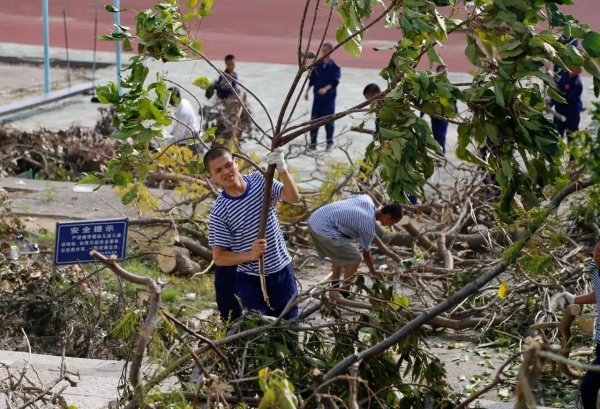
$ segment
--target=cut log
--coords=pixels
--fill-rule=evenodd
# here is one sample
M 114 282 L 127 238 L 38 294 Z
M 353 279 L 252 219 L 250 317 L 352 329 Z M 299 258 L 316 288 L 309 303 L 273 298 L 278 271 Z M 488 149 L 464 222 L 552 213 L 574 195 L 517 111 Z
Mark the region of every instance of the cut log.
M 458 250 L 463 250 L 468 249 L 476 251 L 489 251 L 488 243 L 488 239 L 502 246 L 509 245 L 513 240 L 517 239 L 518 235 L 516 230 L 493 229 L 484 233 L 480 232 L 471 234 L 458 234 L 446 235 L 446 246 L 450 245 L 454 239 L 452 248 Z M 395 246 L 411 248 L 416 240 L 411 234 L 405 233 L 400 233 L 392 234 L 388 232 L 382 227 L 378 225 L 376 227 L 376 235 L 381 238 L 384 243 L 390 246 Z M 439 237 L 441 233 L 428 232 L 426 233 L 419 233 L 420 237 L 424 237 L 431 242 Z
M 190 259 L 190 253 L 188 249 L 181 247 L 174 247 L 165 247 L 161 249 L 159 254 L 157 257 L 157 262 L 161 270 L 166 273 L 173 274 L 177 274 L 185 276 L 190 276 L 202 270 L 199 264 Z
M 187 237 L 177 236 L 174 240 L 174 244 L 181 247 L 188 249 L 191 253 L 203 259 L 208 262 L 212 262 L 212 254 L 211 250 L 203 246 L 203 245 L 196 241 Z

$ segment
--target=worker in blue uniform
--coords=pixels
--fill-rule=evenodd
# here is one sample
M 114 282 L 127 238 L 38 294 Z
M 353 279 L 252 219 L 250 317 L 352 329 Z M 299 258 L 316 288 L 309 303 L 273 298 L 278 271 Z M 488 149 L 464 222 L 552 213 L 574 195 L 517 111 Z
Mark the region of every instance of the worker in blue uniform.
M 340 68 L 328 54 L 333 48 L 332 43 L 324 43 L 322 47 L 322 53 L 325 57 L 311 72 L 309 78 L 309 82 L 305 97 L 308 101 L 310 88 L 313 87 L 313 92 L 314 96 L 311 116 L 312 120 L 334 114 L 335 110 L 335 100 L 337 92 L 337 88 L 341 76 L 341 72 Z M 334 123 L 332 121 L 325 125 L 327 144 L 327 150 L 330 150 L 333 146 Z M 311 141 L 308 149 L 316 150 L 318 127 L 310 131 Z
M 555 117 L 554 122 L 558 130 L 562 137 L 566 134 L 569 141 L 572 139 L 571 134 L 575 131 L 579 131 L 580 116 L 583 109 L 582 97 L 583 87 L 582 81 L 580 77 L 582 70 L 578 67 L 572 67 L 571 71 L 563 71 L 557 81 L 557 85 L 561 95 L 567 101 L 564 103 L 552 100 L 549 104 L 554 106 L 556 112 L 565 117 L 565 121 Z
M 234 79 L 225 78 L 222 74 L 218 79 L 215 84 L 217 96 L 219 99 L 223 100 L 227 99 L 230 95 L 235 95 L 234 90 L 238 91 L 237 90 L 237 85 L 236 81 L 239 77 L 235 71 L 235 56 L 229 53 L 225 58 L 226 68 L 224 72 Z

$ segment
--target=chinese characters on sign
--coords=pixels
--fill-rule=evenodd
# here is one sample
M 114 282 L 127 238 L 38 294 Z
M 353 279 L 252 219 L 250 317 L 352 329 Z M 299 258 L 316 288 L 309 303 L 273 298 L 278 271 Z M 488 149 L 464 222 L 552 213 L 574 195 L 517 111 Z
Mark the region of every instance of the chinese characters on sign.
M 83 263 L 88 263 L 96 261 L 89 254 L 92 248 L 108 257 L 115 254 L 119 260 L 125 257 L 128 223 L 128 219 L 108 219 L 106 220 L 96 220 L 75 222 L 57 223 L 55 246 L 55 250 L 54 265 L 61 265 Z

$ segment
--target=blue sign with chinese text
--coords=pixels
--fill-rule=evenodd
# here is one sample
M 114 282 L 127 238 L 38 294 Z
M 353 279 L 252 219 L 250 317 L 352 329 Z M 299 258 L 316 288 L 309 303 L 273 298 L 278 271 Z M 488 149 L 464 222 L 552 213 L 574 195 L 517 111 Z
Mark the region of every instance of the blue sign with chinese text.
M 124 259 L 126 252 L 126 246 L 128 226 L 128 219 L 108 219 L 104 220 L 94 220 L 73 222 L 57 223 L 56 231 L 54 265 L 63 265 L 96 262 L 89 254 L 93 248 L 107 257 L 114 255 L 119 259 Z

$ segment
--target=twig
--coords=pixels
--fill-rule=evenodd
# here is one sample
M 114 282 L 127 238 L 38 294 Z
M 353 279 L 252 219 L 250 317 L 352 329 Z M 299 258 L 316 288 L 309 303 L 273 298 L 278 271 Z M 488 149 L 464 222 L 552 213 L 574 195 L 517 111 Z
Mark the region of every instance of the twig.
M 186 332 L 196 337 L 211 347 L 220 358 L 225 366 L 231 378 L 231 379 L 235 379 L 233 371 L 226 356 L 219 350 L 213 341 L 206 337 L 192 330 L 168 312 L 164 310 L 162 312 L 166 318 L 183 329 Z M 244 398 L 240 388 L 237 383 L 233 383 L 233 387 L 240 402 L 242 402 Z M 194 353 L 193 349 L 191 353 Z

